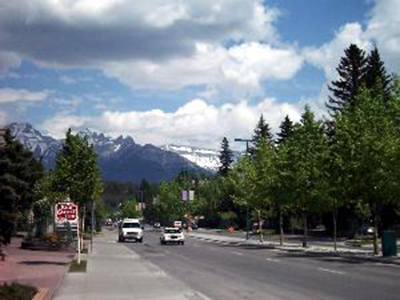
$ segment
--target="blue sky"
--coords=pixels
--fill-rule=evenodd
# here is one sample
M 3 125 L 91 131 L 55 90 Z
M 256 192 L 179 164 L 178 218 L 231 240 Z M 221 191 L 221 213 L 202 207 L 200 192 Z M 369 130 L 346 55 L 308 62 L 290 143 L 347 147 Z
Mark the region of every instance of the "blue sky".
M 158 0 L 134 3 L 128 0 L 105 0 L 101 2 L 93 0 L 17 0 L 3 3 L 0 15 L 0 123 L 4 125 L 11 122 L 28 122 L 47 133 L 59 138 L 63 136 L 68 127 L 78 128 L 89 127 L 112 136 L 130 135 L 139 143 L 167 144 L 174 143 L 216 148 L 224 135 L 229 138 L 250 136 L 258 119 L 262 113 L 275 131 L 286 114 L 297 121 L 305 104 L 309 104 L 319 117 L 325 114 L 324 102 L 327 96 L 326 84 L 335 77 L 335 68 L 345 48 L 352 42 L 368 51 L 373 43 L 377 45 L 389 71 L 398 72 L 400 68 L 400 0 L 328 0 L 306 1 L 272 0 L 204 0 L 200 1 Z

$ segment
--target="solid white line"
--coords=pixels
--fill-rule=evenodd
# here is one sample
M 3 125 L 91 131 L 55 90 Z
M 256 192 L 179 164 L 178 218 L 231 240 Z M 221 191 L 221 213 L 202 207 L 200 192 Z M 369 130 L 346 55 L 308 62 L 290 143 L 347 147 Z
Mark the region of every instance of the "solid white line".
M 271 258 L 266 258 L 267 261 L 274 262 L 280 262 L 280 260 Z
M 241 256 L 242 255 L 244 254 L 239 252 L 233 251 L 230 253 Z
M 340 271 L 329 269 L 322 268 L 318 268 L 319 272 L 320 271 L 326 272 L 334 274 L 344 275 L 345 273 Z

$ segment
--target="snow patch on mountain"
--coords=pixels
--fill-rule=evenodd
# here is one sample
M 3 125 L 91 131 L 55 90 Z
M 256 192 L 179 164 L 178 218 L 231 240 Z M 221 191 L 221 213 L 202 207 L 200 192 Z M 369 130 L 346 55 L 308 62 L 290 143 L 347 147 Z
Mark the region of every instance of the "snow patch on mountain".
M 176 153 L 192 162 L 197 165 L 207 170 L 214 172 L 218 171 L 220 164 L 219 156 L 220 154 L 218 150 L 200 148 L 188 146 L 170 144 L 166 145 L 160 147 L 161 149 L 172 152 Z

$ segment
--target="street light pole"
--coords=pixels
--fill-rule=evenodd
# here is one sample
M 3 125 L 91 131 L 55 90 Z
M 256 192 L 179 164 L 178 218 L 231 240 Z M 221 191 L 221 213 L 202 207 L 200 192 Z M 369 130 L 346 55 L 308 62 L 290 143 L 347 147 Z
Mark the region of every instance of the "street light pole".
M 246 202 L 246 240 L 249 240 L 249 209 L 247 201 Z M 246 144 L 246 155 L 249 155 L 249 142 L 253 142 L 251 141 L 253 140 L 249 139 L 235 138 L 234 141 L 237 142 L 245 142 Z

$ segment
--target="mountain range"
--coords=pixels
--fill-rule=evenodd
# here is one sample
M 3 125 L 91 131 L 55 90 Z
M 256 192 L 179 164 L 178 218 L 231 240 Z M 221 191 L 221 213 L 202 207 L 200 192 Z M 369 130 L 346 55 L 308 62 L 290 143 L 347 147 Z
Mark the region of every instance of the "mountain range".
M 150 144 L 142 145 L 137 144 L 132 137 L 128 136 L 124 137 L 112 138 L 103 134 L 86 129 L 77 133 L 80 135 L 85 136 L 94 148 L 98 156 L 98 164 L 104 180 L 125 182 L 130 181 L 138 182 L 144 178 L 151 182 L 156 182 L 173 178 L 182 171 L 191 171 L 209 174 L 214 172 L 218 169 L 219 163 L 219 152 L 215 150 L 205 149 L 186 146 L 172 145 L 167 145 L 159 147 Z M 41 159 L 45 169 L 52 169 L 55 165 L 56 154 L 61 149 L 63 141 L 43 134 L 28 123 L 13 123 L 8 126 L 13 134 L 22 144 L 27 149 L 33 152 L 34 156 Z

